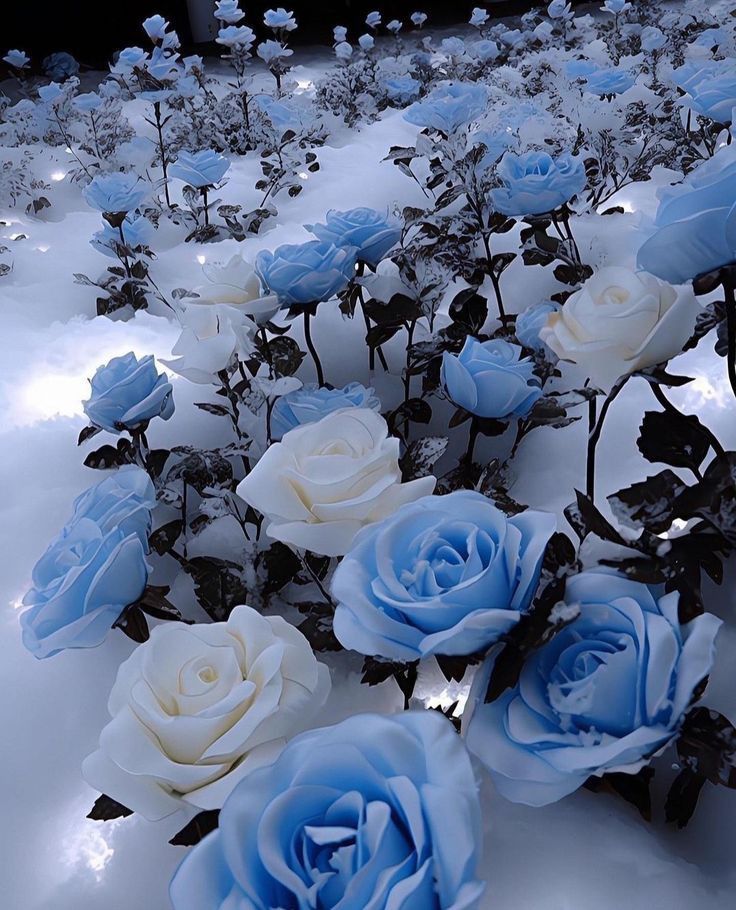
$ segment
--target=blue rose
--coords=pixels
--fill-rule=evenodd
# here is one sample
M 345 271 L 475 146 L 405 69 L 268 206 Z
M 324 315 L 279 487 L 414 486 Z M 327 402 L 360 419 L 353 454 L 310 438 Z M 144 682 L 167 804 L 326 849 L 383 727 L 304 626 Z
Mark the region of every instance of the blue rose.
M 448 721 L 436 712 L 406 712 L 396 716 L 356 715 L 334 726 L 303 733 L 290 742 L 273 765 L 255 770 L 236 787 L 221 811 L 218 828 L 190 851 L 173 878 L 170 891 L 173 910 L 269 910 L 273 908 L 342 910 L 476 910 L 485 885 L 475 877 L 481 850 L 482 828 L 477 787 L 467 753 Z
M 721 621 L 707 613 L 682 626 L 678 618 L 678 593 L 669 593 L 658 600 L 646 585 L 602 571 L 587 571 L 568 580 L 566 603 L 580 608 L 580 615 L 526 661 L 518 684 L 489 704 L 483 702 L 494 659 L 493 653 L 475 679 L 464 719 L 468 747 L 488 767 L 499 792 L 512 801 L 537 806 L 553 803 L 577 789 L 592 775 L 601 775 L 610 770 L 634 774 L 674 737 L 700 683 L 707 677 L 713 661 L 714 640 Z
M 17 49 L 10 49 L 2 59 L 7 64 L 18 69 L 24 69 L 30 63 L 30 59 L 25 52 Z
M 381 405 L 372 388 L 367 388 L 358 382 L 353 382 L 340 389 L 330 389 L 312 384 L 304 386 L 277 399 L 271 414 L 272 439 L 280 440 L 283 435 L 296 427 L 315 422 L 330 413 L 348 407 L 369 408 L 379 413 Z
M 500 54 L 499 47 L 495 41 L 488 39 L 481 39 L 470 44 L 470 53 L 483 62 L 487 62 L 495 60 Z
M 569 61 L 565 66 L 565 72 L 569 78 L 574 79 L 584 78 L 596 71 L 597 67 L 593 62 L 585 58 L 580 58 Z
M 264 24 L 269 27 L 275 30 L 279 30 L 283 29 L 289 31 L 296 29 L 297 24 L 291 11 L 286 11 L 284 7 L 280 7 L 275 10 L 271 9 L 266 11 L 264 15 Z
M 385 80 L 383 84 L 387 94 L 390 99 L 401 104 L 406 104 L 417 98 L 421 90 L 421 83 L 417 80 L 410 76 L 404 75 Z M 372 36 L 363 36 L 372 39 Z
M 428 496 L 402 507 L 389 518 L 365 528 L 356 537 L 349 551 L 335 571 L 331 591 L 338 605 L 334 617 L 334 633 L 345 648 L 393 660 L 416 660 L 432 654 L 465 655 L 484 651 L 517 623 L 529 606 L 537 587 L 545 547 L 557 524 L 552 514 L 528 510 L 508 519 L 488 498 L 474 491 L 458 491 L 442 496 Z
M 524 416 L 541 396 L 540 382 L 533 371 L 533 362 L 528 358 L 522 358 L 522 347 L 503 340 L 491 340 L 482 343 L 469 336 L 458 356 L 444 352 L 441 369 L 441 382 L 448 396 L 455 404 L 478 417 L 485 418 L 499 418 L 511 416 Z
M 331 210 L 327 212 L 325 224 L 306 225 L 304 226 L 320 240 L 341 247 L 354 247 L 357 251 L 357 258 L 374 268 L 399 241 L 401 236 L 401 223 L 395 218 L 370 208 L 362 207 L 344 211 Z
M 115 172 L 117 173 L 96 176 L 83 190 L 83 196 L 91 207 L 108 214 L 126 214 L 135 210 L 143 203 L 150 194 L 151 185 L 132 173 Z
M 646 52 L 651 53 L 661 49 L 666 45 L 667 39 L 664 33 L 656 26 L 647 26 L 642 29 L 640 37 L 641 49 Z
M 75 108 L 82 113 L 89 113 L 93 112 L 101 107 L 103 103 L 103 99 L 95 92 L 90 92 L 77 95 L 73 99 L 73 103 Z
M 465 83 L 461 82 L 444 84 L 434 90 L 424 99 L 415 103 L 404 112 L 404 119 L 413 124 L 425 128 L 432 128 L 449 136 L 480 116 L 485 112 L 488 104 L 488 95 L 486 87 L 479 83 Z
M 124 429 L 132 430 L 142 427 L 156 416 L 168 421 L 174 412 L 174 404 L 171 385 L 166 374 L 158 374 L 153 355 L 149 355 L 138 360 L 133 352 L 114 358 L 98 369 L 91 381 L 91 398 L 83 403 L 84 410 L 93 425 L 117 434 Z
M 731 124 L 733 111 L 736 106 L 736 69 L 732 69 L 709 78 L 705 77 L 694 81 L 688 89 L 689 98 L 687 100 L 688 104 L 695 112 L 720 124 Z M 736 61 L 731 60 L 732 66 L 736 67 Z
M 211 187 L 220 183 L 230 166 L 229 160 L 215 150 L 207 149 L 192 153 L 184 150 L 180 151 L 175 162 L 171 164 L 168 170 L 169 176 L 180 179 L 190 186 L 201 189 Z
M 532 350 L 549 352 L 551 350 L 540 340 L 539 332 L 547 324 L 548 316 L 560 309 L 560 305 L 550 301 L 531 305 L 517 316 L 515 324 L 515 335 L 519 342 L 525 347 Z
M 78 74 L 80 69 L 79 64 L 71 54 L 62 51 L 53 53 L 42 60 L 42 65 L 45 75 L 53 81 L 63 81 Z
M 510 216 L 538 215 L 553 211 L 582 191 L 587 181 L 583 161 L 567 153 L 555 159 L 545 152 L 531 151 L 520 155 L 508 151 L 499 164 L 497 174 L 505 186 L 491 191 L 492 204 L 497 211 Z
M 32 575 L 33 586 L 22 602 L 29 607 L 20 617 L 24 646 L 39 659 L 52 656 L 63 649 L 95 647 L 104 640 L 113 623 L 125 607 L 137 601 L 146 587 L 149 570 L 145 560 L 151 523 L 151 510 L 155 504 L 155 492 L 151 480 L 143 470 L 134 466 L 126 466 L 82 494 L 75 502 L 73 517 L 35 566 Z
M 123 236 L 127 246 L 134 250 L 138 248 L 149 246 L 155 231 L 152 223 L 144 216 L 127 215 L 122 223 Z M 90 242 L 93 247 L 108 257 L 117 258 L 116 248 L 121 244 L 120 231 L 107 223 L 105 223 L 102 229 L 94 234 Z
M 655 220 L 655 231 L 639 250 L 637 260 L 638 267 L 674 284 L 686 283 L 701 274 L 709 272 L 736 261 L 736 158 L 725 149 L 692 171 L 680 184 L 663 192 Z
M 256 258 L 256 270 L 263 283 L 272 293 L 276 294 L 283 305 L 301 305 L 328 300 L 344 289 L 355 274 L 357 250 L 351 247 L 337 247 L 333 243 L 316 240 L 299 244 L 279 246 L 274 252 L 261 251 Z
M 630 72 L 618 69 L 610 68 L 606 69 L 600 69 L 586 75 L 586 91 L 599 96 L 623 94 L 636 83 L 636 76 Z

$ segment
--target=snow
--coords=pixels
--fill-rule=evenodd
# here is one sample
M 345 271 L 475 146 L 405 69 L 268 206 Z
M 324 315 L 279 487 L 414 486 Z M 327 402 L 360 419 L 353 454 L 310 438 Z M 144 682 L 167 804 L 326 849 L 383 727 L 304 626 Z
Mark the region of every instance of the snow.
M 0 895 L 7 910 L 132 910 L 168 907 L 167 883 L 184 850 L 166 844 L 182 823 L 178 818 L 152 824 L 136 816 L 105 824 L 84 819 L 97 795 L 80 778 L 80 763 L 94 748 L 107 717 L 106 700 L 118 666 L 134 645 L 119 634 L 94 651 L 66 652 L 40 663 L 21 647 L 17 612 L 35 561 L 68 516 L 71 500 L 100 476 L 82 466 L 83 454 L 74 444 L 85 422 L 81 408 L 89 377 L 98 365 L 127 350 L 166 358 L 179 332 L 162 305 L 125 322 L 93 317 L 95 289 L 73 284 L 72 271 L 97 276 L 107 263 L 87 242 L 101 221 L 64 177 L 64 152 L 47 149 L 42 160 L 54 205 L 43 221 L 13 211 L 1 212 L 0 242 L 14 270 L 0 281 L 2 368 L 0 375 L 0 475 L 4 478 L 0 512 L 0 621 L 2 833 Z M 503 801 L 483 777 L 483 810 L 487 833 L 482 874 L 489 882 L 483 910 L 724 910 L 734 906 L 736 871 L 731 855 L 736 832 L 736 792 L 706 787 L 693 823 L 683 832 L 672 831 L 659 819 L 647 826 L 631 807 L 608 796 L 582 791 L 546 809 L 530 809 Z M 259 249 L 308 238 L 302 224 L 320 220 L 327 208 L 367 204 L 376 208 L 417 203 L 419 190 L 383 158 L 391 145 L 412 145 L 417 131 L 391 110 L 376 123 L 362 129 L 356 143 L 339 133 L 318 153 L 321 167 L 296 200 L 280 201 L 278 221 L 258 238 L 201 247 L 158 234 L 152 274 L 162 290 L 201 283 L 200 257 L 225 259 L 237 251 L 251 259 Z M 535 430 L 520 447 L 511 494 L 517 499 L 560 512 L 583 482 L 586 430 L 582 421 L 562 431 Z M 634 428 L 654 401 L 645 381 L 634 380 L 613 406 L 599 448 L 599 496 L 655 472 L 636 450 Z M 595 264 L 612 259 L 632 263 L 641 217 L 654 214 L 656 186 L 669 176 L 658 172 L 652 182 L 626 189 L 608 205 L 623 204 L 627 214 L 581 219 L 574 225 L 584 260 Z M 736 426 L 723 363 L 706 343 L 674 362 L 671 370 L 698 378 L 670 396 L 708 425 L 728 448 L 736 448 Z M 314 335 L 333 383 L 369 379 L 360 328 L 320 309 Z M 151 430 L 153 445 L 211 443 L 221 423 L 190 406 L 210 393 L 174 376 L 176 416 Z M 334 720 L 360 710 L 395 711 L 401 701 L 392 681 L 372 689 L 359 685 L 358 662 L 344 655 L 337 664 L 332 698 L 323 716 Z M 707 704 L 736 718 L 734 578 L 728 577 L 720 592 L 710 591 L 725 622 Z M 549 292 L 550 276 L 515 264 L 503 279 L 514 312 Z M 250 204 L 257 159 L 235 161 L 222 199 Z M 313 80 L 320 62 L 317 58 L 293 74 L 306 86 Z M 401 341 L 387 349 L 398 361 Z M 659 781 L 657 803 L 661 805 L 665 782 Z

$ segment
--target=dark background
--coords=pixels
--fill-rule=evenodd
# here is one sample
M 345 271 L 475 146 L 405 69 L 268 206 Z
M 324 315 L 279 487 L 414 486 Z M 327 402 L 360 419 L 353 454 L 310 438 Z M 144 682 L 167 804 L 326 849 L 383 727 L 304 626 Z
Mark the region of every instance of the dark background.
M 0 57 L 10 48 L 24 49 L 37 67 L 40 58 L 54 51 L 70 51 L 84 66 L 100 67 L 108 63 L 113 52 L 129 45 L 150 46 L 140 24 L 147 16 L 157 13 L 163 14 L 177 31 L 186 50 L 192 47 L 186 0 L 44 0 L 40 3 L 29 0 L 1 0 Z M 271 0 L 243 0 L 246 17 L 242 22 L 265 36 L 265 30 L 258 29 L 265 9 L 281 6 L 294 11 L 299 27 L 292 40 L 294 44 L 331 42 L 333 25 L 348 25 L 353 41 L 366 30 L 364 16 L 373 9 L 382 10 L 384 22 L 392 18 L 404 18 L 406 30 L 410 24 L 407 17 L 417 9 L 430 15 L 430 24 L 445 25 L 467 23 L 473 6 L 484 6 L 492 16 L 517 14 L 542 3 L 528 0 L 406 0 Z

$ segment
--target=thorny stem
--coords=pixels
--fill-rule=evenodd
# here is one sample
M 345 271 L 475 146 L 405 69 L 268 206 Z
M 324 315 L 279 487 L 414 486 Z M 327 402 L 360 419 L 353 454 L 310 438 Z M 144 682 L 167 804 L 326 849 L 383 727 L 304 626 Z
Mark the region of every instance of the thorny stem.
M 596 450 L 607 414 L 611 405 L 621 392 L 630 377 L 628 375 L 619 379 L 604 401 L 600 414 L 596 419 L 596 406 L 595 397 L 589 401 L 589 433 L 587 449 L 586 490 L 588 498 L 594 503 L 595 485 Z

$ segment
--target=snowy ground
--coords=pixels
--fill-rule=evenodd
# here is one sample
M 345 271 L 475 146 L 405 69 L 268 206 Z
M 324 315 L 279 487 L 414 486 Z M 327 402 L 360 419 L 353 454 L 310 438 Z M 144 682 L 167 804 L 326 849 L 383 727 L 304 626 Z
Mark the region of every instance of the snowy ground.
M 67 517 L 73 498 L 99 477 L 84 467 L 74 441 L 85 423 L 80 404 L 87 391 L 86 380 L 100 363 L 129 350 L 166 358 L 178 332 L 162 308 L 121 323 L 94 317 L 94 289 L 73 284 L 72 271 L 97 276 L 107 263 L 87 242 L 101 223 L 67 179 L 54 180 L 51 214 L 41 222 L 14 211 L 0 212 L 0 244 L 9 247 L 14 270 L 0 281 L 1 370 L 0 375 L 0 470 L 4 488 L 0 504 L 1 692 L 0 704 L 2 807 L 0 906 L 16 910 L 165 910 L 167 881 L 184 852 L 165 843 L 180 825 L 168 820 L 156 825 L 137 817 L 105 824 L 84 819 L 96 795 L 81 779 L 80 768 L 106 720 L 106 700 L 118 666 L 133 646 L 120 634 L 95 651 L 67 652 L 39 663 L 21 647 L 17 611 L 36 559 Z M 678 834 L 657 821 L 647 827 L 632 808 L 611 798 L 582 791 L 547 809 L 530 809 L 505 802 L 484 783 L 484 815 L 487 831 L 483 876 L 489 881 L 484 910 L 725 910 L 734 906 L 736 876 L 731 850 L 736 836 L 736 792 L 706 788 L 690 828 Z M 308 237 L 301 224 L 319 220 L 329 207 L 405 205 L 416 201 L 410 181 L 382 159 L 391 144 L 412 145 L 417 130 L 391 110 L 350 144 L 339 133 L 318 153 L 322 168 L 296 200 L 280 201 L 278 224 L 257 239 L 200 247 L 182 243 L 172 227 L 158 233 L 152 276 L 164 291 L 201 283 L 199 255 L 223 260 L 237 250 L 250 259 L 258 249 Z M 538 430 L 525 441 L 515 462 L 518 480 L 511 494 L 540 508 L 561 510 L 584 471 L 584 429 L 579 423 L 563 431 Z M 600 496 L 653 472 L 636 451 L 634 428 L 652 400 L 646 384 L 634 380 L 613 407 L 600 449 Z M 677 361 L 673 369 L 699 378 L 672 397 L 713 429 L 727 448 L 736 448 L 736 423 L 722 363 L 706 344 Z M 659 176 L 625 195 L 627 213 L 576 225 L 584 260 L 596 265 L 613 257 L 632 264 L 640 213 L 652 213 Z M 361 347 L 361 330 L 321 310 L 314 331 L 331 381 L 368 380 L 365 353 L 344 357 L 345 346 Z M 736 600 L 732 572 L 713 608 L 726 619 L 708 704 L 735 718 Z M 172 421 L 156 425 L 153 444 L 210 442 L 222 423 L 189 406 L 208 392 L 174 376 L 177 413 Z M 398 704 L 392 682 L 368 691 L 347 664 L 338 668 L 329 715 L 334 719 L 357 710 L 390 710 Z M 517 311 L 557 287 L 542 269 L 512 269 L 504 277 L 507 298 Z M 222 199 L 251 204 L 257 160 L 235 161 Z M 63 150 L 46 150 L 44 178 L 59 177 L 68 165 Z M 304 83 L 315 76 L 312 64 L 293 74 Z

